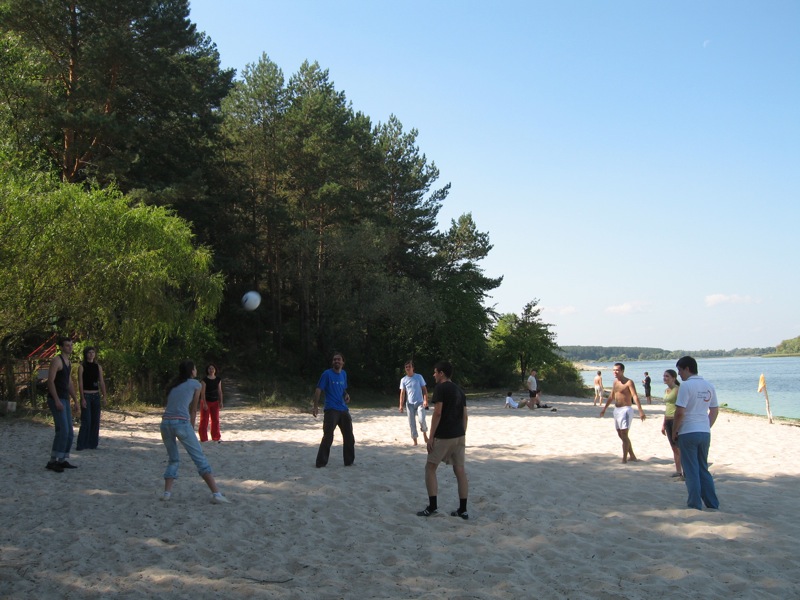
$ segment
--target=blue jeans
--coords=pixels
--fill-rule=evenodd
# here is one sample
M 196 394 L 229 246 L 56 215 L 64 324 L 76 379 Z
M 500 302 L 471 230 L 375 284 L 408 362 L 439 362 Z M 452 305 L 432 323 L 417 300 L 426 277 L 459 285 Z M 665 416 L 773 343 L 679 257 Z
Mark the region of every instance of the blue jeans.
M 85 392 L 84 397 L 87 406 L 81 410 L 81 423 L 76 443 L 76 450 L 80 451 L 86 449 L 97 449 L 99 441 L 100 418 L 101 410 L 101 400 L 100 393 Z
M 189 421 L 178 419 L 163 419 L 160 426 L 161 437 L 168 453 L 169 462 L 164 475 L 164 479 L 174 479 L 178 477 L 178 469 L 180 461 L 177 441 L 180 441 L 196 466 L 200 476 L 213 472 L 201 448 L 192 426 Z
M 719 509 L 719 502 L 715 490 L 713 478 L 708 469 L 707 459 L 710 445 L 710 433 L 695 432 L 678 435 L 678 442 L 681 464 L 688 493 L 687 507 L 702 510 L 701 499 L 707 508 Z
M 74 433 L 71 406 L 68 395 L 66 398 L 60 398 L 62 405 L 62 410 L 57 410 L 54 399 L 48 395 L 47 402 L 54 420 L 55 432 L 51 453 L 51 460 L 68 460 L 74 437 Z
M 411 435 L 412 439 L 417 439 L 418 437 L 416 422 L 418 420 L 420 425 L 420 429 L 423 433 L 428 431 L 425 418 L 425 409 L 423 403 L 412 404 L 407 402 L 406 405 Z

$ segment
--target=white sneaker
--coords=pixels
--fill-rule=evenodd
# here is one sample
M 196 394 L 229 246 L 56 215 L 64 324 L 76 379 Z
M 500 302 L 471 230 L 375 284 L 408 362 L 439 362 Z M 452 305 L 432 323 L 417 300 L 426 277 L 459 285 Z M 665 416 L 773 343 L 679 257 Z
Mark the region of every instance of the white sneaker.
M 231 503 L 231 501 L 225 497 L 225 496 L 220 493 L 221 494 L 212 494 L 211 503 L 214 504 L 222 504 Z
M 164 492 L 161 497 L 160 499 L 163 501 L 170 501 L 171 497 L 171 493 L 169 492 Z

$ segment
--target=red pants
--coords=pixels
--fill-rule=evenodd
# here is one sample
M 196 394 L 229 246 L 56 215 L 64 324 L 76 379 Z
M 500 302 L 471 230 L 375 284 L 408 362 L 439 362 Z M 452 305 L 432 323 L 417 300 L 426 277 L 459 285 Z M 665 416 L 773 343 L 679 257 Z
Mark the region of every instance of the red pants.
M 209 417 L 211 422 L 211 437 L 213 441 L 219 441 L 221 437 L 219 422 L 219 401 L 205 402 L 205 408 L 201 408 L 201 412 L 199 428 L 199 438 L 202 443 L 208 441 L 208 431 Z

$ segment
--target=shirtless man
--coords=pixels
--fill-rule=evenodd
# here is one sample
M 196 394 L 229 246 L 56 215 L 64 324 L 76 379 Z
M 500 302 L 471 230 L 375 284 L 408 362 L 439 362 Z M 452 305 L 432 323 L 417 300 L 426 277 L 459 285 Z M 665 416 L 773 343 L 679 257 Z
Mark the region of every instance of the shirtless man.
M 601 410 L 600 417 L 604 416 L 605 412 L 612 400 L 615 402 L 614 419 L 618 435 L 622 441 L 622 463 L 638 460 L 634 454 L 629 436 L 629 431 L 633 416 L 632 401 L 636 402 L 641 420 L 644 421 L 646 417 L 637 394 L 633 381 L 624 376 L 624 364 L 615 362 L 613 369 L 615 380 L 605 407 Z
M 595 394 L 594 399 L 594 405 L 602 404 L 603 394 L 604 389 L 603 388 L 602 373 L 598 369 L 597 374 L 594 378 L 594 390 Z

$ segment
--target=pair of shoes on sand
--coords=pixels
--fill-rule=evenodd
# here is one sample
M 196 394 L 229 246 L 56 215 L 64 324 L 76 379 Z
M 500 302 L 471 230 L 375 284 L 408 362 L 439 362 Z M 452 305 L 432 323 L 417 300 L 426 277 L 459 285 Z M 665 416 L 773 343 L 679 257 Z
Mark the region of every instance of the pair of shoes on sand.
M 438 509 L 432 509 L 429 507 L 427 507 L 421 511 L 417 512 L 417 516 L 428 517 L 438 512 Z M 468 521 L 469 517 L 467 511 L 459 513 L 459 510 L 455 510 L 450 513 L 450 516 L 456 516 L 461 518 Z

